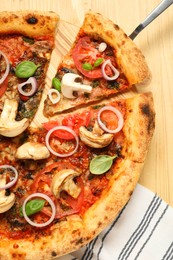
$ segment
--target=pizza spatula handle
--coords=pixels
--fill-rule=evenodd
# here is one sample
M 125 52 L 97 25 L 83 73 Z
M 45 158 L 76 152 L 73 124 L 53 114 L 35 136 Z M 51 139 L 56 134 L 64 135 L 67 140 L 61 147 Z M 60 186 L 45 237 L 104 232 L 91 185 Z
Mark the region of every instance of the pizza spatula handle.
M 164 11 L 172 4 L 173 4 L 173 0 L 162 0 L 162 2 L 147 16 L 143 22 L 139 24 L 136 28 L 129 36 L 132 40 L 148 25 L 158 16 Z

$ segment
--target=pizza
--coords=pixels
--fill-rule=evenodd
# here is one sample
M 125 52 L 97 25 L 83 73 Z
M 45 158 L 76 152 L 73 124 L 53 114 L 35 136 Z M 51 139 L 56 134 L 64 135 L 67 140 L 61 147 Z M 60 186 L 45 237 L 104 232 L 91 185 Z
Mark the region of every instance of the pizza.
M 1 137 L 0 147 L 1 153 L 1 189 L 7 185 L 12 186 L 5 190 L 1 190 L 1 202 L 0 207 L 1 215 L 0 236 L 1 234 L 0 255 L 1 259 L 50 259 L 55 256 L 59 256 L 77 249 L 91 240 L 107 225 L 112 221 L 129 199 L 138 180 L 143 165 L 154 128 L 154 117 L 152 93 L 139 94 L 132 98 L 120 100 L 107 100 L 96 105 L 90 106 L 66 115 L 62 115 L 58 118 L 55 126 L 49 130 L 49 124 L 45 123 L 43 129 L 35 129 L 28 136 L 26 132 L 19 136 L 17 140 Z M 41 160 L 40 155 L 44 153 L 44 148 L 48 149 L 50 153 L 49 157 Z M 13 180 L 5 184 L 6 180 L 14 175 Z M 69 121 L 69 127 L 64 124 Z M 15 180 L 14 185 L 10 185 Z M 72 127 L 70 122 L 74 123 Z
M 128 98 L 121 93 L 128 92 L 131 87 L 148 79 L 150 73 L 144 58 L 141 52 L 121 29 L 99 14 L 90 13 L 86 15 L 84 22 L 71 49 L 58 68 L 58 72 L 52 80 L 53 84 L 44 103 L 44 113 L 47 119 L 38 126 L 33 127 L 30 120 L 27 127 L 13 136 L 0 133 L 0 259 L 5 260 L 20 259 L 24 260 L 37 259 L 52 259 L 69 253 L 76 250 L 85 245 L 100 233 L 114 219 L 130 198 L 137 183 L 144 164 L 154 131 L 155 123 L 155 115 L 153 97 L 152 92 L 138 93 Z M 81 39 L 86 47 L 87 55 L 81 50 L 84 59 L 79 65 L 89 63 L 93 67 L 95 62 L 109 62 L 104 71 L 108 78 L 104 80 L 100 73 L 103 69 L 101 63 L 90 70 L 86 70 L 88 74 L 98 73 L 99 77 L 89 77 L 76 67 L 76 63 L 73 58 L 73 50 L 79 48 Z M 75 90 L 69 86 L 72 97 L 64 97 L 63 92 L 63 79 L 65 75 L 72 77 L 77 75 L 77 85 Z M 94 53 L 93 46 L 99 47 L 102 42 L 107 47 L 97 59 L 88 62 L 90 48 Z M 2 102 L 1 117 L 5 114 L 4 106 L 9 89 L 8 86 L 1 97 Z M 58 17 L 54 14 L 49 20 L 48 29 L 53 24 L 52 36 Z M 24 34 L 24 27 L 20 28 L 16 25 L 16 30 L 12 37 L 18 37 Z M 6 49 L 5 46 L 1 56 L 1 68 L 6 56 L 12 62 L 8 53 L 4 55 Z M 20 85 L 20 78 L 8 73 L 8 81 L 15 76 L 15 84 Z M 85 98 L 89 86 L 93 87 L 88 102 Z M 9 36 L 12 31 L 8 31 L 7 35 L 3 32 L 2 40 Z M 109 83 L 120 86 L 117 88 L 108 88 Z M 1 70 L 1 80 L 6 72 L 6 68 Z M 12 97 L 18 101 L 20 97 L 19 93 Z M 17 65 L 23 62 L 23 58 L 15 64 L 15 73 Z M 48 37 L 47 33 L 43 31 L 43 38 Z M 98 82 L 96 87 L 90 86 L 96 81 Z M 99 29 L 104 23 L 105 31 Z M 20 115 L 20 108 L 18 108 L 17 120 Z M 78 89 L 85 84 L 84 91 Z M 15 108 L 10 108 L 11 113 L 14 114 Z M 26 35 L 30 39 L 36 36 Z M 98 88 L 98 94 L 92 91 Z M 7 21 L 7 25 L 11 28 L 11 24 Z M 131 65 L 127 71 L 127 63 Z M 117 45 L 112 45 L 115 39 Z M 68 87 L 65 92 L 69 93 Z M 112 79 L 115 75 L 119 77 Z M 41 75 L 45 78 L 45 73 Z M 41 99 L 37 99 L 38 104 Z M 32 105 L 28 111 L 32 110 Z
M 46 99 L 43 112 L 46 117 L 51 117 L 54 115 L 73 108 L 99 100 L 130 89 L 133 85 L 148 81 L 150 77 L 150 72 L 144 57 L 133 41 L 128 37 L 120 27 L 100 14 L 91 11 L 86 14 L 83 24 L 80 29 L 72 46 L 71 50 L 67 53 L 58 67 L 55 77 L 52 81 L 52 87 L 49 94 Z M 52 98 L 52 90 L 53 92 L 54 98 Z M 55 93 L 56 89 L 59 93 Z
M 0 35 L 0 66 L 1 68 L 0 73 L 1 77 L 0 84 L 0 110 L 1 114 L 0 121 L 0 134 L 11 137 L 17 136 L 27 128 L 32 120 L 38 108 L 41 98 L 45 83 L 46 74 L 50 60 L 51 54 L 54 47 L 55 37 L 55 32 L 59 18 L 55 13 L 49 12 L 45 13 L 37 12 L 21 11 L 16 13 L 4 12 L 0 13 L 0 22 L 1 26 Z

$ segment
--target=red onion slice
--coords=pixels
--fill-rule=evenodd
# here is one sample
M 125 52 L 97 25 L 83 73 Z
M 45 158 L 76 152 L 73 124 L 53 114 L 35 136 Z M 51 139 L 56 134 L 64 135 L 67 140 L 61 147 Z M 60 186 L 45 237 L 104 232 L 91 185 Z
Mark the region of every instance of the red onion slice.
M 60 94 L 60 92 L 58 90 L 54 89 L 49 89 L 48 92 L 48 96 L 50 100 L 52 103 L 53 104 L 55 104 L 59 102 L 61 97 Z M 53 95 L 57 95 L 56 96 L 54 99 Z
M 51 198 L 46 195 L 47 194 L 39 193 L 34 193 L 30 195 L 25 199 L 25 200 L 22 206 L 22 209 L 23 215 L 26 221 L 31 225 L 37 227 L 44 227 L 48 225 L 54 220 L 56 213 L 56 207 L 54 203 Z M 25 210 L 26 204 L 30 199 L 34 198 L 35 197 L 39 197 L 45 199 L 50 205 L 52 210 L 52 214 L 50 218 L 47 222 L 43 223 L 37 223 L 31 220 L 27 215 Z
M 105 106 L 99 110 L 98 117 L 98 122 L 100 127 L 106 132 L 115 134 L 115 133 L 119 132 L 122 128 L 124 124 L 124 120 L 122 115 L 120 111 L 114 107 L 112 106 Z M 107 128 L 103 122 L 101 120 L 101 115 L 103 111 L 104 111 L 107 110 L 111 111 L 116 114 L 116 115 L 118 119 L 118 125 L 116 129 L 112 130 Z
M 6 55 L 1 51 L 0 50 L 0 55 L 2 55 L 5 60 L 6 64 L 6 69 L 4 74 L 0 80 L 0 84 L 2 84 L 8 75 L 10 70 L 10 64 L 8 59 Z
M 9 188 L 13 186 L 16 182 L 18 178 L 18 172 L 15 167 L 14 167 L 10 165 L 2 165 L 1 164 L 0 169 L 8 169 L 12 170 L 15 175 L 13 179 L 5 185 L 2 187 L 0 187 L 0 190 L 4 190 Z
M 71 128 L 64 126 L 57 126 L 55 127 L 48 131 L 48 132 L 45 139 L 46 145 L 50 152 L 55 155 L 59 157 L 66 157 L 70 156 L 76 152 L 78 148 L 79 142 L 78 136 L 76 134 Z M 51 135 L 54 131 L 58 131 L 56 130 L 64 130 L 72 134 L 74 137 L 76 141 L 76 146 L 73 151 L 69 152 L 71 153 L 62 154 L 58 153 L 52 149 L 49 143 L 49 139 Z
M 99 52 L 104 52 L 106 50 L 107 46 L 108 45 L 104 42 L 101 42 L 98 47 Z
M 104 78 L 109 81 L 117 79 L 119 77 L 120 73 L 112 64 L 110 60 L 106 60 L 105 63 L 104 61 L 101 67 L 102 73 Z M 111 77 L 110 77 L 106 74 L 105 69 L 107 65 L 111 68 L 114 73 L 115 74 Z
M 21 94 L 25 96 L 31 96 L 36 92 L 37 88 L 37 82 L 35 78 L 34 77 L 30 77 L 28 80 L 18 85 L 18 90 L 20 93 Z M 31 90 L 29 91 L 25 91 L 23 90 L 23 86 L 27 85 L 25 84 L 31 84 Z

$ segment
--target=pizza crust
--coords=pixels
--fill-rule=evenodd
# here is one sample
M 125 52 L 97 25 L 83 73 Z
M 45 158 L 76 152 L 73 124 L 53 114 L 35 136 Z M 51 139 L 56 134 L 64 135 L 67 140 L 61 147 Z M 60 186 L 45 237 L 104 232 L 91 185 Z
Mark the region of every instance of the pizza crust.
M 148 93 L 139 94 L 134 97 L 136 98 L 131 98 L 127 100 L 126 105 L 127 103 L 127 110 L 125 122 L 123 130 L 125 136 L 128 137 L 126 141 L 127 148 L 128 149 L 121 152 L 126 156 L 126 157 L 135 162 L 138 162 L 143 163 L 146 157 L 147 151 L 152 138 L 155 126 L 155 116 L 153 96 L 151 92 L 146 92 Z
M 59 19 L 59 17 L 56 13 L 52 12 L 29 11 L 23 11 L 9 12 L 5 11 L 0 13 L 0 23 L 1 27 L 0 34 L 2 35 L 7 34 L 19 34 L 24 35 L 30 37 L 39 37 L 47 35 L 52 36 L 54 36 L 56 28 L 57 23 Z
M 31 238 L 27 239 L 13 240 L 7 239 L 1 240 L 0 253 L 0 260 L 14 260 L 18 259 L 23 260 L 30 260 L 34 259 L 45 260 L 49 260 L 56 256 L 65 254 L 71 251 L 79 248 L 79 241 L 81 237 L 84 237 L 83 226 L 81 219 L 77 216 L 72 216 L 64 221 L 57 223 L 51 236 L 42 236 L 35 239 Z
M 147 64 L 145 58 L 140 50 L 136 45 L 126 34 L 119 26 L 115 24 L 110 20 L 99 14 L 91 11 L 86 14 L 84 22 L 81 31 L 89 35 L 102 38 L 102 39 L 116 50 L 117 62 L 121 70 L 125 75 L 131 85 L 141 83 L 150 79 L 151 75 Z

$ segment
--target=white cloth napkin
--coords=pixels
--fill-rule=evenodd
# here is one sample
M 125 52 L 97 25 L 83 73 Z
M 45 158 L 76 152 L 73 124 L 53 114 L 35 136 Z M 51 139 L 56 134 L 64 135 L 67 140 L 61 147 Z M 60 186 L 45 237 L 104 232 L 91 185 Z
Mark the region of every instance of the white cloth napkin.
M 58 260 L 135 260 L 173 260 L 173 209 L 155 194 L 142 186 L 138 184 L 130 200 L 117 217 L 112 224 L 107 227 L 104 231 L 86 246 L 75 252 L 70 255 L 68 255 L 58 258 Z

